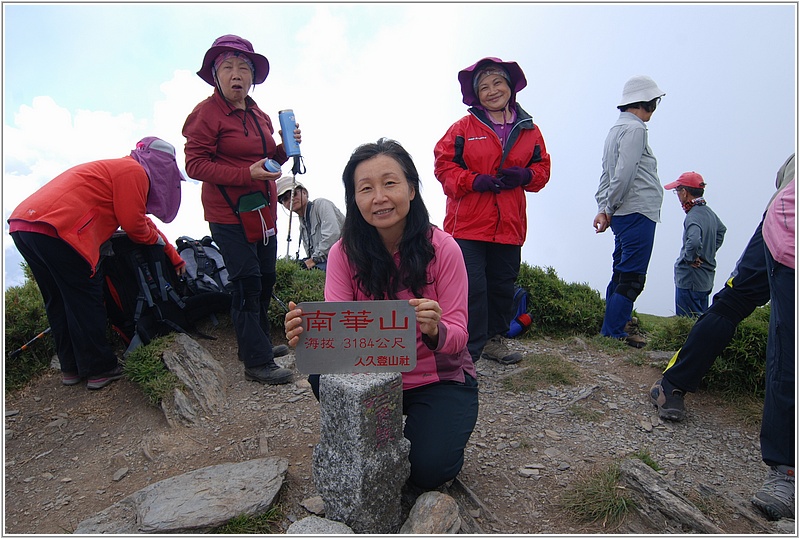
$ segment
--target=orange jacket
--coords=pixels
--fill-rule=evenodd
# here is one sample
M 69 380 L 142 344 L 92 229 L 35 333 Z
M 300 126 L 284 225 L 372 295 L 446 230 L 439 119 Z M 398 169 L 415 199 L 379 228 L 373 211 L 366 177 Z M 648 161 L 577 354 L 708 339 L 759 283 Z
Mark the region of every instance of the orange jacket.
M 146 171 L 130 156 L 122 158 L 96 161 L 78 165 L 64 172 L 43 186 L 18 205 L 9 218 L 9 232 L 26 229 L 25 223 L 50 225 L 60 238 L 77 251 L 89 263 L 93 276 L 100 261 L 100 248 L 120 226 L 134 242 L 151 245 L 163 239 L 166 253 L 175 267 L 179 268 L 185 264 L 171 244 L 146 214 L 146 203 L 150 185 Z
M 513 245 L 523 245 L 527 234 L 526 192 L 539 192 L 550 179 L 550 161 L 541 132 L 527 113 L 517 104 L 517 122 L 511 133 L 504 153 L 499 137 L 485 121 L 483 112 L 472 107 L 467 115 L 454 123 L 436 145 L 434 150 L 435 160 L 434 172 L 447 197 L 446 210 L 443 228 L 455 238 Z M 513 166 L 526 167 L 533 171 L 532 181 L 523 187 L 500 191 L 499 193 L 474 191 L 472 185 L 476 174 L 497 175 L 499 169 Z

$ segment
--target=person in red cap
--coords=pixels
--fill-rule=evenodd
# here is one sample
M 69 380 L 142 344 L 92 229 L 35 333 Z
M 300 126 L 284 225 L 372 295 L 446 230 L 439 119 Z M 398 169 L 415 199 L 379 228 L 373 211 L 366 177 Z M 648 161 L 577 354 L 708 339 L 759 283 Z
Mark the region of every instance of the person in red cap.
M 453 124 L 435 146 L 435 174 L 447 198 L 443 229 L 455 238 L 463 253 L 469 277 L 469 352 L 475 362 L 482 357 L 505 364 L 518 363 L 522 358 L 521 353 L 510 350 L 503 336 L 507 334 L 513 315 L 513 297 L 521 260 L 521 249 L 527 234 L 527 193 L 539 192 L 549 182 L 551 163 L 541 131 L 532 118 L 516 101 L 517 94 L 528 85 L 523 72 L 516 62 L 505 62 L 498 58 L 486 57 L 457 73 L 463 102 L 469 106 L 468 114 Z
M 277 242 L 277 182 L 281 173 L 267 171 L 263 165 L 268 158 L 283 164 L 288 160 L 283 144 L 275 144 L 272 120 L 248 94 L 251 88 L 265 81 L 269 72 L 269 63 L 266 57 L 255 52 L 250 41 L 235 35 L 225 35 L 216 39 L 205 54 L 198 76 L 215 89 L 213 95 L 199 103 L 186 119 L 182 132 L 187 141 L 185 145 L 186 171 L 190 177 L 203 182 L 201 196 L 205 219 L 209 224 L 211 234 L 222 254 L 233 286 L 231 314 L 246 379 L 269 384 L 282 384 L 291 381 L 292 371 L 278 366 L 274 361 L 274 356 L 288 354 L 288 347 L 282 345 L 273 349 L 268 314 L 269 304 L 276 278 Z M 297 142 L 302 141 L 298 125 L 293 135 Z
M 175 147 L 157 137 L 146 137 L 140 141 L 129 156 L 86 163 L 70 168 L 47 183 L 19 204 L 8 219 L 10 234 L 19 252 L 27 262 L 41 292 L 60 364 L 63 385 L 76 385 L 87 378 L 87 389 L 99 389 L 122 377 L 123 370 L 106 336 L 107 314 L 104 302 L 101 248 L 121 226 L 132 241 L 147 245 L 161 244 L 179 275 L 185 273 L 185 264 L 172 245 L 146 214 L 152 214 L 167 224 L 174 219 L 180 206 L 182 176 L 177 166 Z
M 664 186 L 665 190 L 674 190 L 681 205 L 686 214 L 683 225 L 682 249 L 674 267 L 675 295 L 675 312 L 677 316 L 698 317 L 708 308 L 708 301 L 713 287 L 716 267 L 716 252 L 722 245 L 726 231 L 725 225 L 707 204 L 703 197 L 706 184 L 701 175 L 695 172 L 685 172 L 675 181 Z

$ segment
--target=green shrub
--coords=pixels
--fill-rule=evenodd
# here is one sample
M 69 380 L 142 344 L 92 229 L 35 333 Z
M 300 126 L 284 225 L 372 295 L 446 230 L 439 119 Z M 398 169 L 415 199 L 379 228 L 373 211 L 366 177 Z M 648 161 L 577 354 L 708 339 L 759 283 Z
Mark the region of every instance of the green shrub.
M 124 366 L 124 373 L 129 380 L 139 386 L 144 394 L 152 404 L 157 404 L 165 397 L 171 395 L 174 389 L 182 385 L 178 377 L 167 368 L 163 361 L 163 352 L 173 339 L 174 333 L 166 336 L 153 339 L 149 344 L 135 348 L 126 358 Z
M 526 289 L 529 295 L 528 310 L 534 320 L 528 333 L 535 335 L 563 336 L 580 334 L 591 335 L 598 333 L 602 325 L 605 305 L 598 292 L 586 284 L 567 283 L 559 278 L 552 266 L 545 269 L 535 266 L 531 266 L 522 262 L 517 281 L 517 285 Z
M 577 481 L 563 492 L 559 501 L 560 505 L 567 511 L 582 522 L 601 522 L 604 527 L 612 527 L 621 522 L 635 504 L 631 498 L 625 494 L 625 490 L 620 488 L 618 483 L 620 478 L 619 463 L 614 463 L 607 468 L 585 475 L 581 475 Z
M 281 300 L 288 309 L 289 301 L 297 303 L 305 301 L 324 301 L 325 272 L 318 270 L 309 270 L 301 269 L 298 263 L 289 259 L 282 258 L 277 260 L 276 269 L 276 283 L 274 289 L 275 296 Z M 279 302 L 272 298 L 269 310 L 270 321 L 273 333 L 283 335 L 283 328 L 286 311 Z
M 26 277 L 24 285 L 9 287 L 5 292 L 5 350 L 8 355 L 18 349 L 50 326 L 47 318 L 41 293 L 27 266 L 24 262 L 21 266 Z M 7 391 L 21 388 L 33 377 L 47 368 L 55 352 L 55 344 L 51 335 L 47 334 L 30 345 L 30 347 L 14 358 L 5 358 L 5 382 Z

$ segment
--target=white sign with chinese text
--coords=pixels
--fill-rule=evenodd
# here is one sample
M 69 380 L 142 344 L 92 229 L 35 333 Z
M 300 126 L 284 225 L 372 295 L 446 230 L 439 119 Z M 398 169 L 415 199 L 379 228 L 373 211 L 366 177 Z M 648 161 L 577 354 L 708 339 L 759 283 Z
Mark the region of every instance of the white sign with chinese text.
M 414 308 L 405 300 L 385 300 L 379 301 L 325 302 L 302 302 L 297 306 L 302 310 L 303 330 L 295 351 L 297 370 L 307 374 L 368 373 L 405 372 L 413 370 L 416 365 L 416 318 Z

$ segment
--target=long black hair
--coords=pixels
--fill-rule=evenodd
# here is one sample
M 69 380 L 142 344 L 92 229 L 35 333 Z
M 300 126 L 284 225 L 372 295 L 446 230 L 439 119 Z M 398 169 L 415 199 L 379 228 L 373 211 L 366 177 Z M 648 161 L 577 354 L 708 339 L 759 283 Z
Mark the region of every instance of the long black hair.
M 397 141 L 381 137 L 376 143 L 363 144 L 354 150 L 342 174 L 345 191 L 346 215 L 341 237 L 344 249 L 356 272 L 356 281 L 363 292 L 374 299 L 396 299 L 397 291 L 408 288 L 416 297 L 421 297 L 423 287 L 428 284 L 427 268 L 435 254 L 431 241 L 432 229 L 428 211 L 421 197 L 419 175 L 410 155 Z M 400 262 L 399 268 L 395 263 L 392 254 L 386 248 L 375 227 L 366 222 L 356 203 L 355 190 L 355 169 L 361 163 L 379 155 L 386 155 L 397 162 L 416 195 L 411 202 L 399 248 Z

